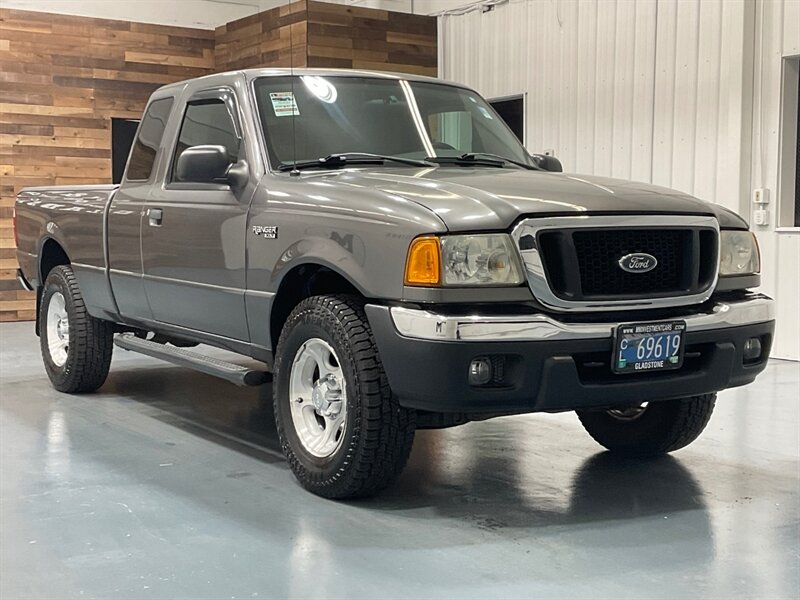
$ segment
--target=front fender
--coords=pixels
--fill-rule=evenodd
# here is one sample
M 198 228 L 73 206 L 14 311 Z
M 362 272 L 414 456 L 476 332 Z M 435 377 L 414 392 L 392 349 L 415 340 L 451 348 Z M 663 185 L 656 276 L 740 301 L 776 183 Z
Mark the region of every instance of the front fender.
M 364 270 L 366 255 L 366 249 L 362 240 L 351 233 L 344 236 L 333 236 L 332 238 L 312 237 L 301 239 L 290 245 L 281 255 L 273 268 L 269 287 L 274 291 L 278 290 L 283 279 L 293 268 L 305 264 L 314 264 L 323 266 L 337 273 L 346 279 L 363 295 L 369 297 L 375 293 Z

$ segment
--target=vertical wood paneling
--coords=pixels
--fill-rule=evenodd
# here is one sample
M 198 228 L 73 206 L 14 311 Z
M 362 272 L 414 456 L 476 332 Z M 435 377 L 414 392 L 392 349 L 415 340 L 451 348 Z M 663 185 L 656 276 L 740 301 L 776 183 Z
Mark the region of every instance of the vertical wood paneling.
M 301 0 L 233 21 L 216 28 L 214 33 L 215 43 L 215 70 L 222 71 L 264 66 L 279 67 L 307 67 L 308 26 L 307 28 L 308 12 L 306 0 Z
M 15 279 L 16 259 L 11 220 L 16 193 L 25 186 L 106 183 L 111 181 L 111 117 L 139 118 L 150 93 L 163 84 L 219 71 L 259 66 L 308 66 L 376 69 L 436 75 L 438 62 L 437 20 L 430 17 L 302 0 L 228 23 L 214 31 L 33 12 L 0 9 L 0 220 L 0 321 L 34 319 L 34 296 L 21 290 Z
M 216 29 L 216 70 L 226 70 L 255 67 L 290 67 L 348 68 L 405 72 L 436 76 L 438 72 L 437 21 L 431 17 L 307 0 L 301 0 L 229 23 Z
M 11 220 L 16 193 L 24 186 L 111 182 L 111 152 L 110 117 L 138 118 L 151 92 L 162 84 L 209 73 L 214 65 L 212 31 L 22 11 L 0 9 L 0 195 L 0 321 L 34 319 L 34 295 L 20 290 L 15 278 L 16 259 Z

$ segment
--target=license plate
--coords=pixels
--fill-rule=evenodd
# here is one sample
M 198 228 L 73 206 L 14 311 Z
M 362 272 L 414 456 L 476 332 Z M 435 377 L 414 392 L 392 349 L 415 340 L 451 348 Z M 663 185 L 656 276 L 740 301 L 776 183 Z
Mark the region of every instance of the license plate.
M 615 336 L 615 347 L 612 366 L 615 373 L 624 374 L 677 369 L 681 367 L 683 360 L 684 336 L 686 325 L 684 321 L 672 321 L 670 322 L 659 322 L 628 324 L 618 326 Z

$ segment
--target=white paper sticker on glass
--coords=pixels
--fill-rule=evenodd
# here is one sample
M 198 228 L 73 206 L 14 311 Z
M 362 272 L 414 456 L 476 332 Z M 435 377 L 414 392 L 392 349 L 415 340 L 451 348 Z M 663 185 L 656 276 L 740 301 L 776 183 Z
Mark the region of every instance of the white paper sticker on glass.
M 276 117 L 297 116 L 300 114 L 294 96 L 292 92 L 271 92 L 270 97 L 274 113 Z

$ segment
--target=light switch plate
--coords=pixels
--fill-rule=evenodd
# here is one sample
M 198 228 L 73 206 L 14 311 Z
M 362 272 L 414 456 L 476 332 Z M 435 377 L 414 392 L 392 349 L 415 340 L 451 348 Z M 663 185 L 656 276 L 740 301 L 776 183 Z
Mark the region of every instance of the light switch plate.
M 769 203 L 769 190 L 766 188 L 758 188 L 753 190 L 753 194 L 752 199 L 753 203 L 757 205 L 765 205 Z

